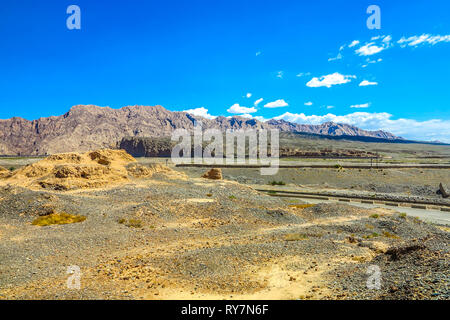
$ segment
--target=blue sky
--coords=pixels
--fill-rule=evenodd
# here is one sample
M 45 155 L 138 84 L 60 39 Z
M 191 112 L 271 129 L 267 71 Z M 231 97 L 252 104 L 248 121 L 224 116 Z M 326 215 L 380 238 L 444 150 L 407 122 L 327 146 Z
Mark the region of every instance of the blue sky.
M 64 114 L 74 104 L 92 104 L 117 108 L 128 105 L 161 105 L 172 111 L 187 111 L 212 117 L 220 115 L 228 116 L 244 114 L 261 120 L 274 118 L 313 124 L 329 121 L 345 122 L 370 130 L 383 129 L 410 139 L 450 141 L 450 94 L 449 85 L 450 59 L 450 1 L 438 1 L 324 1 L 242 1 L 227 0 L 151 1 L 137 0 L 121 1 L 79 0 L 63 1 L 3 0 L 0 5 L 0 119 L 18 116 L 28 119 Z M 81 30 L 69 30 L 66 26 L 67 6 L 77 4 L 81 10 Z M 374 4 L 381 8 L 381 30 L 369 30 L 366 25 L 368 6 Z

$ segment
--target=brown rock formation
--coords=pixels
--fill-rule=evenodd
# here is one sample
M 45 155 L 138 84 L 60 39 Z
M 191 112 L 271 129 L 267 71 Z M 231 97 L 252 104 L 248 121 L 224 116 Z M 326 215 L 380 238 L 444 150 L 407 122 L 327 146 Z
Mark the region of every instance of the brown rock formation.
M 301 125 L 279 120 L 272 120 L 263 123 L 256 120 L 239 117 L 218 117 L 214 119 L 207 119 L 182 112 L 172 112 L 160 106 L 129 106 L 118 109 L 88 105 L 73 106 L 65 115 L 48 117 L 31 121 L 16 117 L 6 120 L 0 120 L 0 154 L 7 155 L 42 155 L 66 152 L 84 152 L 101 148 L 116 148 L 118 143 L 125 137 L 168 137 L 177 128 L 193 129 L 195 121 L 202 121 L 203 129 L 216 128 L 221 130 L 232 129 L 264 129 L 276 128 L 286 132 L 301 132 L 334 135 L 365 136 L 379 138 L 396 139 L 391 133 L 365 131 L 350 125 L 329 123 L 318 125 Z

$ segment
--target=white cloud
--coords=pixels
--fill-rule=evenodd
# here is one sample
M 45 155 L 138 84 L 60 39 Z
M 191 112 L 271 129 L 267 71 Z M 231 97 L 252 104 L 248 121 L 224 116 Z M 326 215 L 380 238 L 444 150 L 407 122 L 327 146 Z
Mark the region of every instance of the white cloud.
M 350 48 L 355 46 L 359 44 L 361 42 L 357 40 L 356 40 L 352 41 L 352 42 L 348 47 Z
M 303 104 L 306 106 L 310 106 L 314 104 L 310 101 Z
M 259 103 L 260 103 L 265 99 L 261 98 L 259 99 L 254 102 L 254 106 L 257 107 Z
M 377 54 L 378 53 L 387 48 L 383 46 L 377 46 L 372 42 L 363 46 L 356 50 L 354 51 L 361 56 L 365 56 Z
M 392 115 L 388 113 L 377 113 L 357 112 L 345 115 L 339 116 L 330 113 L 325 115 L 310 115 L 308 116 L 303 113 L 297 114 L 287 112 L 274 118 L 304 124 L 319 124 L 330 121 L 338 123 L 346 123 L 367 130 L 383 130 L 408 139 L 426 141 L 431 141 L 438 140 L 444 142 L 450 143 L 450 120 L 435 119 L 423 121 L 419 121 L 412 119 L 392 119 Z
M 385 43 L 390 43 L 391 39 L 392 41 L 392 36 L 388 35 L 389 36 L 385 36 L 382 41 Z
M 355 40 L 347 46 L 350 48 L 360 45 L 358 49 L 357 48 L 354 52 L 360 56 L 371 56 L 379 53 L 382 51 L 392 47 L 396 44 L 400 45 L 401 48 L 410 47 L 417 47 L 420 45 L 435 45 L 442 42 L 450 42 L 450 35 L 438 35 L 424 34 L 408 37 L 403 37 L 399 40 L 395 42 L 391 35 L 384 35 L 376 36 L 372 37 L 368 43 L 367 42 L 363 45 L 361 45 L 359 40 Z M 330 58 L 329 61 L 337 60 L 338 57 L 334 58 Z M 363 67 L 367 67 L 366 63 Z
M 383 60 L 380 58 L 376 60 L 372 60 L 369 58 L 367 58 L 366 61 L 368 64 L 374 64 L 378 62 L 380 62 Z
M 242 114 L 249 113 L 253 113 L 257 111 L 257 109 L 252 107 L 250 108 L 242 106 L 236 103 L 237 104 L 232 105 L 227 111 L 227 112 L 235 114 Z
M 215 116 L 213 116 L 208 113 L 208 109 L 207 109 L 203 107 L 199 107 L 199 108 L 185 110 L 181 112 L 185 112 L 194 115 L 203 117 L 209 119 L 213 119 L 217 117 Z
M 328 106 L 325 108 L 330 109 L 336 108 L 333 106 Z
M 364 103 L 366 104 L 361 104 L 351 105 L 350 108 L 368 108 L 370 104 L 371 103 Z
M 367 86 L 378 85 L 378 82 L 371 82 L 367 80 L 363 80 L 359 85 L 360 86 Z
M 264 105 L 265 108 L 275 108 L 284 107 L 288 106 L 288 103 L 285 102 L 284 99 L 280 99 L 272 102 L 270 102 Z
M 261 116 L 254 116 L 253 118 L 261 122 L 265 122 L 268 121 L 268 120 Z
M 237 116 L 239 116 L 245 118 L 252 118 L 254 117 L 250 114 L 241 114 Z
M 308 76 L 312 74 L 309 72 L 305 72 L 307 73 L 300 73 L 296 75 L 297 77 Z
M 413 36 L 408 38 L 402 37 L 397 43 L 401 45 L 401 47 L 409 46 L 413 46 L 415 47 L 421 44 L 423 44 L 427 43 L 433 45 L 434 45 L 440 42 L 450 42 L 450 35 L 443 35 L 445 36 L 437 35 L 423 34 L 420 36 Z
M 330 58 L 328 59 L 329 63 L 331 61 L 339 60 L 342 59 L 342 55 L 340 52 L 336 57 L 332 58 Z
M 256 52 L 255 56 L 256 55 L 257 56 L 261 55 L 261 52 L 260 51 Z
M 261 122 L 265 122 L 268 120 L 261 116 L 256 116 L 249 114 L 238 114 L 240 115 L 227 116 L 226 118 L 230 119 L 237 116 L 249 119 L 255 119 Z
M 252 95 L 252 93 L 247 93 L 246 96 L 248 98 L 250 98 Z
M 276 77 L 281 78 L 283 78 L 283 73 L 284 75 L 283 71 L 279 71 L 278 70 L 277 75 Z
M 324 86 L 329 88 L 334 85 L 344 84 L 350 82 L 352 78 L 356 78 L 356 76 L 350 75 L 343 75 L 339 73 L 335 73 L 323 76 L 319 77 L 321 78 L 313 77 L 306 85 L 309 87 L 324 87 Z

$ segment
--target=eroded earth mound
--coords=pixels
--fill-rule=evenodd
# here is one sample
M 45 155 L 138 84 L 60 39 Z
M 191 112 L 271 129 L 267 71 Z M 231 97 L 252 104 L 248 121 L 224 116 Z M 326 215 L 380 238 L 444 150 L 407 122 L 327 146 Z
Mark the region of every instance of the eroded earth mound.
M 218 180 L 222 179 L 222 170 L 219 168 L 214 168 L 210 170 L 203 175 L 201 176 L 204 178 L 216 180 Z
M 5 177 L 9 175 L 9 171 L 6 169 L 0 166 L 0 178 L 1 178 Z
M 157 164 L 148 166 L 139 165 L 134 158 L 123 150 L 103 149 L 84 153 L 65 153 L 52 155 L 42 160 L 19 169 L 12 174 L 4 173 L 0 169 L 0 177 L 4 178 L 4 182 L 17 186 L 35 189 L 69 190 L 102 187 L 109 185 L 126 182 L 133 178 L 151 177 L 155 174 L 160 173 L 168 177 L 173 176 L 179 176 L 179 174 L 171 169 L 165 166 Z

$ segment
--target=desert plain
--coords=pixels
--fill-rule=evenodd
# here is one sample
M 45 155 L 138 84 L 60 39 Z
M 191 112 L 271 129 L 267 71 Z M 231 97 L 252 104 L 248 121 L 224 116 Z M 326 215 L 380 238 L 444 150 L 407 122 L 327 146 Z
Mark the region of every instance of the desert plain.
M 381 205 L 366 208 L 336 201 L 310 202 L 306 199 L 274 196 L 269 193 L 257 191 L 258 187 L 286 188 L 397 196 L 408 199 L 434 199 L 442 205 L 450 202 L 436 193 L 439 183 L 450 182 L 450 170 L 419 168 L 397 169 L 345 169 L 345 165 L 355 160 L 305 160 L 301 163 L 337 163 L 336 168 L 318 169 L 281 168 L 275 176 L 262 177 L 257 169 L 227 168 L 222 170 L 223 179 L 208 179 L 201 176 L 210 169 L 175 167 L 168 158 L 134 158 L 125 152 L 117 150 L 100 150 L 86 153 L 69 153 L 42 158 L 1 158 L 0 201 L 0 299 L 338 299 L 449 299 L 449 226 L 418 218 Z M 79 271 L 79 287 L 70 286 L 73 276 L 69 271 L 75 266 Z M 282 159 L 281 164 L 295 163 L 299 159 Z M 441 165 L 447 160 L 438 159 Z

